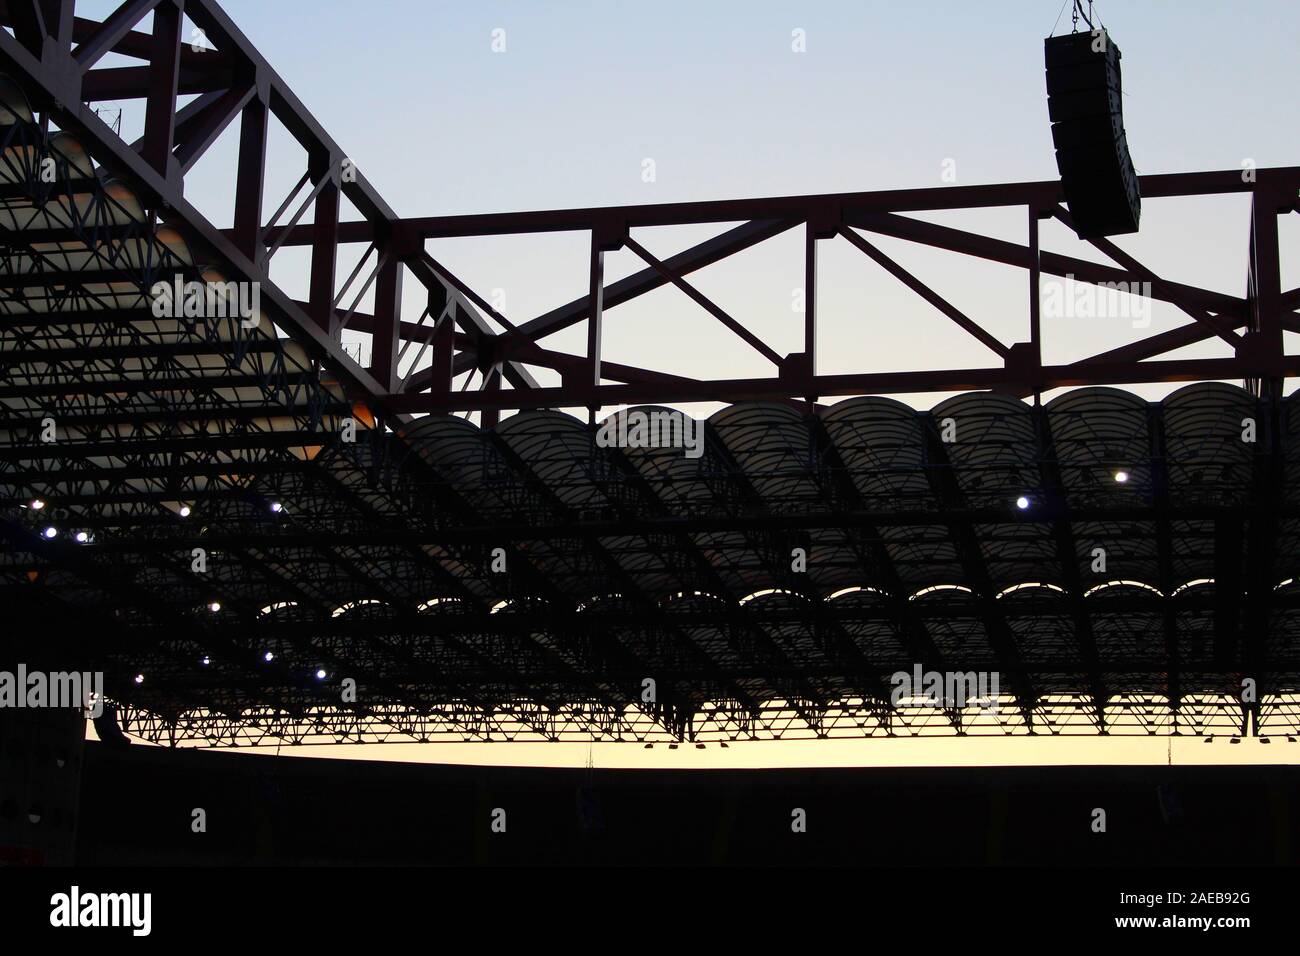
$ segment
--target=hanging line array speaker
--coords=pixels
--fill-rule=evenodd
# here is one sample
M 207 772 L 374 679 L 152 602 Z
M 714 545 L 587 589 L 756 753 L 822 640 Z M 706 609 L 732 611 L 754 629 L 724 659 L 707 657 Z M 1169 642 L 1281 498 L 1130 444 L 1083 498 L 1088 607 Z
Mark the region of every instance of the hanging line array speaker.
M 1046 38 L 1045 55 L 1049 113 L 1056 158 L 1068 207 L 1079 238 L 1087 239 L 1139 231 L 1141 205 L 1140 188 L 1127 143 L 1122 117 L 1120 51 L 1104 29 Z

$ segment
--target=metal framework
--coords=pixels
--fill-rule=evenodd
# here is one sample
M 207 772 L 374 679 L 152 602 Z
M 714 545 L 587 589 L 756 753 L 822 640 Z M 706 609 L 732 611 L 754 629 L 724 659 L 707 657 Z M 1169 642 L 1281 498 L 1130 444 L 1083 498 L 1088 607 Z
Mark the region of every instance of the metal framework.
M 1040 220 L 1069 221 L 1057 182 L 414 219 L 399 218 L 213 0 L 128 0 L 103 23 L 75 17 L 73 0 L 12 0 L 1 5 L 0 172 L 0 480 L 5 601 L 31 622 L 58 621 L 74 657 L 104 667 L 126 729 L 170 743 L 414 739 L 718 739 L 932 733 L 1289 733 L 1297 730 L 1300 416 L 1283 383 L 1300 372 L 1283 333 L 1300 330 L 1300 289 L 1281 288 L 1278 218 L 1297 209 L 1300 167 L 1143 177 L 1144 197 L 1249 194 L 1249 285 L 1240 298 L 1161 278 L 1107 239 L 1092 242 L 1113 266 L 1042 250 Z M 997 363 L 985 368 L 817 374 L 817 252 L 843 239 L 988 348 Z M 529 321 L 511 321 L 426 251 L 429 239 L 561 231 L 589 235 L 589 294 Z M 602 326 L 613 308 L 671 284 L 774 366 L 770 378 L 702 379 L 602 360 Z M 1063 365 L 1044 365 L 1038 287 L 1045 273 L 1091 283 L 1149 283 L 1150 295 L 1187 313 L 1187 325 Z M 796 228 L 804 232 L 804 349 L 782 356 L 695 286 L 692 273 Z M 879 235 L 1025 270 L 1025 341 L 1005 343 L 878 248 Z M 595 417 L 602 406 L 728 402 L 704 424 L 704 454 L 600 447 Z M 890 675 L 918 664 L 937 671 L 998 671 L 1005 697 L 996 712 L 891 703 Z M 149 290 L 173 278 L 257 284 L 265 316 L 252 328 L 236 317 L 157 318 Z M 239 139 L 230 229 L 216 227 L 184 197 L 185 175 L 237 119 Z M 912 212 L 996 207 L 1023 209 L 1029 238 L 1024 245 L 925 222 Z M 266 150 L 273 120 L 303 147 L 307 165 L 295 189 L 267 216 Z M 666 259 L 648 252 L 636 230 L 698 223 L 741 223 Z M 269 277 L 277 252 L 308 247 L 309 296 L 296 301 Z M 130 142 L 99 118 L 96 102 L 142 100 L 144 135 Z M 1104 386 L 1144 382 L 1197 382 L 1156 405 Z M 625 247 L 646 263 L 639 273 L 606 283 L 604 256 Z M 971 391 L 920 414 L 882 394 Z M 1229 359 L 1171 359 L 1174 351 L 1215 337 L 1233 346 Z M 584 355 L 545 348 L 545 338 L 585 324 Z M 370 337 L 365 367 L 344 350 L 344 330 Z M 407 274 L 426 292 L 418 316 L 402 310 Z M 365 247 L 351 276 L 341 276 L 345 244 Z M 340 677 L 357 681 L 356 700 L 339 703 Z M 1064 386 L 1089 386 L 1043 404 L 1040 393 Z M 558 371 L 562 385 L 539 386 L 536 369 Z M 791 569 L 794 548 L 808 553 L 807 572 Z M 1259 696 L 1242 701 L 1241 679 L 1257 681 Z M 142 65 L 98 66 L 112 52 Z M 482 429 L 449 413 L 478 410 Z M 582 422 L 552 409 L 590 408 Z M 363 218 L 339 221 L 345 199 Z M 186 19 L 208 42 L 191 46 Z

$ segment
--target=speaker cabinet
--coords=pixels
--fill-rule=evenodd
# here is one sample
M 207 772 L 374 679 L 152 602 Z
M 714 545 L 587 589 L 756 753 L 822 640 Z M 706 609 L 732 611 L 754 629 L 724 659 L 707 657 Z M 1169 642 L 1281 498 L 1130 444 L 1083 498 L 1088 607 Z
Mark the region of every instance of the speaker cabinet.
M 1057 163 L 1069 210 L 1079 237 L 1086 239 L 1139 231 L 1141 204 L 1139 183 L 1131 159 L 1122 119 L 1121 51 L 1104 30 L 1046 38 L 1045 55 L 1049 113 Z

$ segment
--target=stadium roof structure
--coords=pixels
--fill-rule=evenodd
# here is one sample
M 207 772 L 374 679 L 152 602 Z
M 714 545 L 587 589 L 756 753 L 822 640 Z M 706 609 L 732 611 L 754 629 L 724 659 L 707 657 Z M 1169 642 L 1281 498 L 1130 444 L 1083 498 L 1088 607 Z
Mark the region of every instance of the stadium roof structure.
M 0 533 L 0 591 L 19 646 L 54 644 L 70 667 L 102 669 L 122 727 L 157 742 L 221 745 L 261 742 L 566 739 L 690 740 L 966 733 L 1294 733 L 1300 720 L 1300 399 L 1283 393 L 1300 360 L 1285 351 L 1284 332 L 1300 330 L 1300 290 L 1281 289 L 1277 218 L 1296 210 L 1300 168 L 1143 177 L 1144 196 L 1250 195 L 1249 286 L 1240 298 L 1163 279 L 1104 238 L 1108 266 L 1040 249 L 1039 220 L 1068 220 L 1056 182 L 423 219 L 398 218 L 214 1 L 128 0 L 103 23 L 75 17 L 72 0 L 13 0 L 0 6 L 0 288 Z M 856 247 L 998 356 L 988 368 L 817 375 L 817 245 L 839 237 Z M 524 324 L 508 320 L 425 250 L 427 238 L 543 231 L 590 232 L 590 294 Z M 606 310 L 671 284 L 774 364 L 771 378 L 703 379 L 603 361 L 600 345 Z M 688 281 L 686 275 L 797 226 L 805 230 L 805 350 L 782 357 Z M 1043 364 L 1038 280 L 1047 273 L 1091 283 L 1132 283 L 1189 315 L 1189 324 L 1063 366 Z M 866 235 L 884 235 L 1024 269 L 1027 341 L 1006 345 L 878 248 Z M 237 118 L 239 139 L 231 229 L 218 228 L 184 198 L 185 175 Z M 997 673 L 997 705 L 897 699 L 895 674 Z M 273 118 L 304 147 L 308 169 L 272 217 L 263 212 L 268 125 Z M 909 211 L 1022 207 L 1030 241 L 1022 245 L 926 222 Z M 715 237 L 661 261 L 639 244 L 633 230 L 660 225 L 737 222 Z M 309 249 L 310 296 L 295 301 L 269 277 L 272 257 L 295 244 Z M 144 100 L 144 135 L 130 143 L 94 111 L 99 100 Z M 702 437 L 697 450 L 601 438 L 649 421 Z M 217 292 L 194 314 L 159 308 L 159 289 L 181 282 Z M 606 284 L 603 255 L 625 247 L 646 261 L 643 272 Z M 1169 352 L 1216 337 L 1233 347 L 1229 359 L 1170 359 Z M 585 355 L 547 350 L 538 340 L 585 323 Z M 1144 382 L 1190 382 L 1157 404 L 1110 386 Z M 884 395 L 963 391 L 923 413 Z M 699 427 L 669 406 L 702 400 L 726 403 Z M 420 316 L 403 314 L 404 275 L 429 293 Z M 342 348 L 343 329 L 370 336 L 365 367 Z M 341 248 L 366 245 L 352 276 L 339 283 Z M 240 314 L 241 290 L 257 288 L 261 313 Z M 561 385 L 541 386 L 530 369 L 558 371 Z M 96 67 L 111 52 L 144 65 Z M 340 222 L 344 197 L 363 218 Z M 469 372 L 479 388 L 453 388 Z

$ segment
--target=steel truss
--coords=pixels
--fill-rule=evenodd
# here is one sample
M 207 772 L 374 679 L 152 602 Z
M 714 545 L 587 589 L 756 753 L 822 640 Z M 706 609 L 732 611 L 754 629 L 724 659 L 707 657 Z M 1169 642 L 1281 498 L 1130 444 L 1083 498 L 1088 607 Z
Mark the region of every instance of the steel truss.
M 4 118 L 0 203 L 4 522 L 6 595 L 83 633 L 72 646 L 105 668 L 126 729 L 161 742 L 489 739 L 711 740 L 928 733 L 1294 733 L 1300 630 L 1294 579 L 1300 521 L 1290 476 L 1300 456 L 1296 404 L 1281 393 L 1300 360 L 1284 350 L 1284 331 L 1300 331 L 1300 291 L 1280 288 L 1277 217 L 1297 209 L 1300 167 L 1143 177 L 1145 197 L 1247 193 L 1252 205 L 1248 287 L 1240 298 L 1164 279 L 1105 239 L 1092 243 L 1116 264 L 1105 266 L 1041 249 L 1039 222 L 1068 219 L 1057 182 L 414 219 L 399 218 L 213 0 L 128 0 L 103 23 L 75 17 L 73 0 L 13 0 L 0 6 L 0 63 L 31 107 Z M 838 238 L 850 243 L 995 354 L 989 368 L 817 374 L 817 251 Z M 530 321 L 510 321 L 425 250 L 428 239 L 562 231 L 589 234 L 589 294 Z M 771 378 L 702 380 L 602 359 L 605 311 L 671 284 L 774 365 Z M 1044 273 L 1091 283 L 1149 283 L 1150 295 L 1189 314 L 1187 325 L 1064 365 L 1045 366 L 1037 289 Z M 799 227 L 804 231 L 804 350 L 782 356 L 690 283 L 690 274 Z M 883 252 L 880 235 L 1026 270 L 1026 341 L 1006 344 Z M 759 400 L 780 402 L 785 415 L 734 408 L 706 424 L 707 450 L 696 466 L 596 446 L 593 417 L 603 405 Z M 152 317 L 147 290 L 173 276 L 257 283 L 267 320 L 251 330 L 236 319 L 190 322 Z M 917 662 L 939 671 L 999 670 L 1006 699 L 996 713 L 892 703 L 888 676 Z M 185 174 L 238 119 L 233 228 L 217 229 L 184 198 Z M 1242 379 L 1248 389 L 1189 393 L 1158 406 L 1107 398 L 1102 418 L 1083 405 L 1015 401 L 1059 386 Z M 266 142 L 274 119 L 304 147 L 308 168 L 274 215 L 265 215 Z M 1021 207 L 1029 235 L 1024 245 L 921 221 L 909 212 Z M 844 412 L 816 405 L 823 397 L 981 389 L 1004 394 L 952 400 L 930 415 L 871 405 Z M 660 260 L 633 233 L 655 226 L 740 222 L 714 238 Z M 310 296 L 297 302 L 269 279 L 274 254 L 289 246 L 309 247 Z M 507 409 L 591 408 L 592 422 L 544 415 L 483 432 L 435 413 L 477 410 L 488 427 Z M 145 101 L 144 136 L 127 143 L 93 109 L 103 99 Z M 984 462 L 939 439 L 945 408 L 1000 454 Z M 1160 356 L 1216 336 L 1233 346 L 1232 358 L 1174 361 Z M 639 273 L 606 285 L 604 256 L 626 247 L 646 263 Z M 1124 582 L 1088 578 L 1091 547 L 1117 554 Z M 359 703 L 340 706 L 314 670 L 357 680 Z M 545 349 L 546 337 L 585 323 L 584 355 Z M 419 316 L 402 313 L 402 283 L 407 272 L 428 294 Z M 1096 486 L 1117 459 L 1135 473 L 1125 495 Z M 370 361 L 363 368 L 342 347 L 343 330 L 370 336 Z M 46 519 L 88 535 L 86 546 L 40 537 Z M 816 573 L 792 573 L 789 552 L 817 542 Z M 1259 422 L 1259 440 L 1245 452 L 1230 440 L 1244 415 Z M 336 275 L 347 244 L 366 247 L 350 277 Z M 1008 516 L 1006 501 L 1032 488 L 1033 513 Z M 891 457 L 872 444 L 881 428 L 903 435 Z M 186 16 L 212 45 L 199 52 L 184 38 Z M 561 387 L 540 387 L 534 369 L 559 371 Z M 1258 701 L 1240 700 L 1242 677 L 1259 681 Z M 98 67 L 110 51 L 144 65 Z M 503 548 L 510 573 L 492 571 L 492 549 Z M 45 419 L 56 421 L 58 441 L 41 440 Z M 193 571 L 195 549 L 205 552 L 211 571 Z M 340 222 L 343 198 L 363 217 Z M 478 389 L 452 388 L 469 371 Z M 468 466 L 442 453 L 463 446 Z M 356 307 L 374 289 L 372 314 Z

